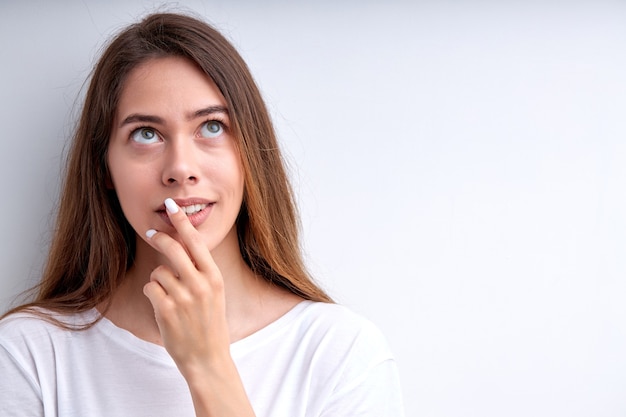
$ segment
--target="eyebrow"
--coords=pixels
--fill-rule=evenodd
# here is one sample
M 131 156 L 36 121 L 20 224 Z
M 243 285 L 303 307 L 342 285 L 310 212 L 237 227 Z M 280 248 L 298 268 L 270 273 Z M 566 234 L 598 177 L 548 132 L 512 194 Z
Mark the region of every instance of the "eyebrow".
M 147 123 L 161 124 L 161 125 L 165 124 L 164 119 L 158 116 L 135 113 L 128 116 L 121 122 L 119 126 L 120 128 L 128 124 L 140 122 Z M 217 113 L 222 113 L 228 116 L 229 113 L 227 107 L 216 105 L 218 106 L 211 106 L 192 112 L 187 115 L 187 120 L 193 120 L 202 117 Z

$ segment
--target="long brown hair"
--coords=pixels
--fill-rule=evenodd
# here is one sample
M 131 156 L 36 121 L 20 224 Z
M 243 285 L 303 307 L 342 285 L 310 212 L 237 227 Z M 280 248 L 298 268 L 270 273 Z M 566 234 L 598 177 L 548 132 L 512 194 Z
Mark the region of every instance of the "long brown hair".
M 133 261 L 136 235 L 124 216 L 114 191 L 107 187 L 108 172 L 106 155 L 115 112 L 125 79 L 131 70 L 148 59 L 167 56 L 180 56 L 195 62 L 215 83 L 226 100 L 232 124 L 231 128 L 241 155 L 245 178 L 244 201 L 237 220 L 237 229 L 241 254 L 252 270 L 260 276 L 306 299 L 331 303 L 330 297 L 312 280 L 303 263 L 298 235 L 299 227 L 293 195 L 271 121 L 266 106 L 245 62 L 231 44 L 215 29 L 203 22 L 190 16 L 168 13 L 160 13 L 148 16 L 138 23 L 131 25 L 116 36 L 104 51 L 92 74 L 84 105 L 68 157 L 67 169 L 60 199 L 57 219 L 46 265 L 34 300 L 7 313 L 39 307 L 62 313 L 85 311 L 109 300 Z

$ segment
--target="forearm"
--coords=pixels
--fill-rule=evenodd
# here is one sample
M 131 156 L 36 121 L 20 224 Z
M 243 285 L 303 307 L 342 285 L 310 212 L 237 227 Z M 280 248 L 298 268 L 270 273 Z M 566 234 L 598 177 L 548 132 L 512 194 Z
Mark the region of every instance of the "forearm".
M 255 415 L 234 362 L 230 358 L 221 362 L 220 366 L 209 369 L 201 369 L 190 375 L 186 376 L 197 417 L 254 417 Z

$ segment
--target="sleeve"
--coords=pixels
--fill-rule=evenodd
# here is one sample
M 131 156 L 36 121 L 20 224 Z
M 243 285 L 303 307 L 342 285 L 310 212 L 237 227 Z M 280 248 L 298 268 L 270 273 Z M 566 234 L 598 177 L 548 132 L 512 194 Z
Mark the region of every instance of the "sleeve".
M 363 379 L 343 387 L 339 387 L 333 394 L 323 413 L 319 417 L 404 417 L 404 411 L 398 374 L 395 360 L 389 359 L 377 365 L 364 375 Z
M 399 374 L 396 362 L 384 336 L 377 327 L 369 321 L 362 323 L 358 332 L 349 344 L 346 355 L 340 355 L 341 366 L 337 368 L 338 374 L 332 391 L 319 417 L 405 417 Z
M 40 392 L 35 381 L 19 363 L 13 355 L 9 352 L 5 346 L 0 343 L 0 380 L 0 415 L 4 417 L 31 417 L 44 416 L 43 407 Z

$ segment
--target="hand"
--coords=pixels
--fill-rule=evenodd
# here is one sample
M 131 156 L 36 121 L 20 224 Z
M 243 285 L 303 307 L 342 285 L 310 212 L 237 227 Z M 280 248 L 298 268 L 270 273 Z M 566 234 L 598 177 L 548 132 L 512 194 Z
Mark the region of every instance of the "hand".
M 222 276 L 200 234 L 192 225 L 183 210 L 179 208 L 173 200 L 167 198 L 166 206 L 169 217 L 180 238 L 179 242 L 166 233 L 150 230 L 146 232 L 149 244 L 167 258 L 169 265 L 161 265 L 152 271 L 149 282 L 144 287 L 144 293 L 149 299 L 154 309 L 156 319 L 164 345 L 167 350 L 188 382 L 197 376 L 202 379 L 203 375 L 231 360 L 229 335 L 225 314 L 224 284 Z

